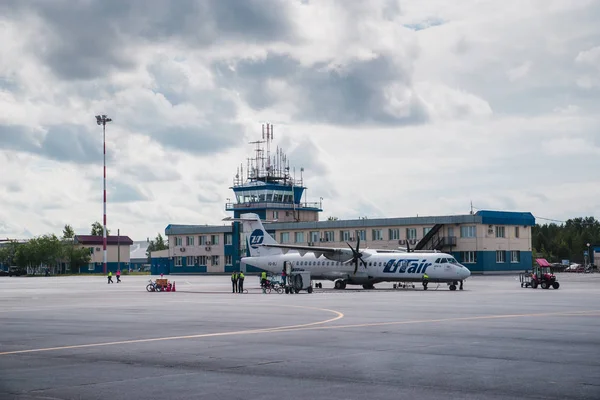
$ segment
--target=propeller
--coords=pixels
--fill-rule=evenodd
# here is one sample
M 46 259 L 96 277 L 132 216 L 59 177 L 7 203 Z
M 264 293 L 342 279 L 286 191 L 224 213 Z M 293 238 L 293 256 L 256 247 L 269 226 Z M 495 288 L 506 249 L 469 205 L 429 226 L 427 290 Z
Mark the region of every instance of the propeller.
M 360 238 L 360 236 L 358 236 L 356 249 L 354 249 L 347 241 L 347 243 L 349 247 L 352 251 L 353 252 L 353 256 L 351 261 L 355 264 L 354 274 L 356 274 L 358 267 L 358 259 L 366 269 L 367 265 L 362 258 L 362 253 L 359 252 Z

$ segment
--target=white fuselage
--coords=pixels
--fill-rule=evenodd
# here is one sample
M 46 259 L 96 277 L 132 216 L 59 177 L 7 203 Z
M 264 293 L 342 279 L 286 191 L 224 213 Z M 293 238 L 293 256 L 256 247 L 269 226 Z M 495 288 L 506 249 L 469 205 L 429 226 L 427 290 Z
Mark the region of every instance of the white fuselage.
M 351 284 L 372 284 L 387 281 L 398 281 L 402 282 L 421 281 L 426 272 L 429 282 L 458 282 L 470 277 L 470 272 L 467 268 L 456 262 L 448 262 L 453 256 L 443 253 L 390 252 L 380 253 L 368 250 L 362 250 L 363 258 L 366 266 L 359 262 L 358 268 L 354 274 L 355 264 L 330 260 L 323 256 L 318 258 L 312 253 L 301 254 L 292 250 L 286 254 L 246 257 L 241 260 L 242 266 L 252 266 L 278 274 L 282 272 L 285 261 L 292 263 L 293 270 L 300 271 L 309 271 L 313 279 L 335 280 L 342 279 Z

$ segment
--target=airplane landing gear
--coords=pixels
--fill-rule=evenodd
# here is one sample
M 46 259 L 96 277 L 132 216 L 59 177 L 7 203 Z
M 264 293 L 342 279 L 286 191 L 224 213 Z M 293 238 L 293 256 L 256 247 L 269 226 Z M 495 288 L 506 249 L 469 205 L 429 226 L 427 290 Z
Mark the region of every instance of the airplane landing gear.
M 449 287 L 451 291 L 452 291 L 456 290 L 456 286 L 454 283 L 449 286 Z
M 461 279 L 460 283 L 459 290 L 463 290 L 463 282 Z
M 368 284 L 364 284 L 362 285 L 364 289 L 374 289 L 374 285 L 370 283 L 366 283 Z
M 334 284 L 335 289 L 341 290 L 346 288 L 346 282 L 340 279 L 338 280 L 336 280 Z

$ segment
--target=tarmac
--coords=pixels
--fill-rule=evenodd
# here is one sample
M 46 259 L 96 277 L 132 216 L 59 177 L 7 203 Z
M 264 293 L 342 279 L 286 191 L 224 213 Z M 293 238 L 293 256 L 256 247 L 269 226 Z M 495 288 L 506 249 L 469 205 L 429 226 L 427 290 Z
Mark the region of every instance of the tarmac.
M 122 276 L 122 282 L 108 285 L 106 278 L 95 276 L 59 277 L 0 277 L 0 399 L 127 399 L 480 399 L 600 399 L 600 274 L 576 274 L 559 273 L 560 289 L 521 288 L 517 276 L 473 276 L 465 281 L 464 291 L 449 291 L 446 285 L 393 290 L 390 283 L 377 284 L 375 290 L 352 289 L 334 290 L 332 282 L 323 282 L 324 289 L 294 294 L 261 293 L 256 275 L 246 277 L 247 294 L 233 294 L 228 276 L 165 276 L 176 283 L 176 292 L 149 293 L 145 289 L 149 276 Z

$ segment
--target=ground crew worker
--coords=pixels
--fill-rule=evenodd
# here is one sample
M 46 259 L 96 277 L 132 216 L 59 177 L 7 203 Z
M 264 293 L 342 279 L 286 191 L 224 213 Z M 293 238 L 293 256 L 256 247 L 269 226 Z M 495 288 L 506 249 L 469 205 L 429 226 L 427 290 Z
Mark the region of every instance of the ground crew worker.
M 112 280 L 112 273 L 110 270 L 108 273 L 108 282 L 107 282 L 108 284 L 113 283 L 115 283 Z
M 429 278 L 427 274 L 425 273 L 424 272 L 423 279 L 423 284 L 424 290 L 427 290 L 428 280 Z
M 232 293 L 236 293 L 237 291 L 237 287 L 238 277 L 237 272 L 234 271 L 231 276 L 232 286 Z
M 266 271 L 263 271 L 261 274 L 261 286 L 264 287 L 266 286 L 267 275 Z
M 238 287 L 239 293 L 243 293 L 243 285 L 245 276 L 242 271 L 241 273 L 240 271 L 238 278 Z
M 117 282 L 117 283 L 121 282 L 120 278 L 121 274 L 120 270 L 117 270 L 116 274 Z

